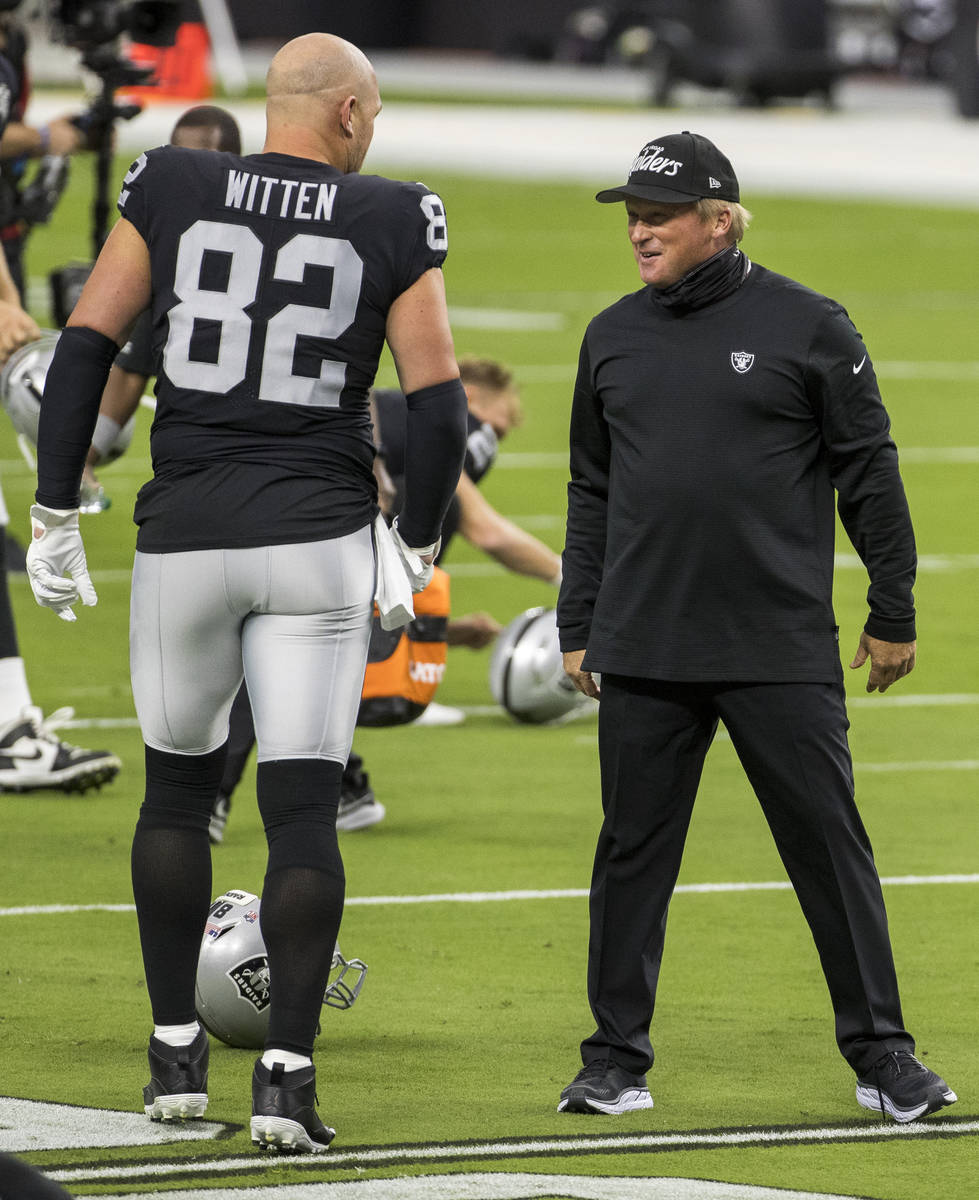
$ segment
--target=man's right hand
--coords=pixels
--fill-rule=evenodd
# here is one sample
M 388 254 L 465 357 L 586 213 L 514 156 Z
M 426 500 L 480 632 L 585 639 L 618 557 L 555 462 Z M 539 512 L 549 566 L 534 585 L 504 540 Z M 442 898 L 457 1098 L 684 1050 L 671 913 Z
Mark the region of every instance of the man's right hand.
M 4 300 L 0 300 L 0 365 L 6 362 L 12 353 L 21 347 L 38 339 L 42 333 L 34 320 L 20 305 Z
M 84 549 L 79 528 L 79 514 L 77 509 L 59 510 L 36 504 L 31 507 L 32 539 L 26 555 L 28 576 L 37 604 L 53 609 L 60 618 L 67 621 L 77 620 L 71 607 L 80 600 L 85 605 L 94 606 L 97 602 L 97 595 L 88 573 Z
M 398 519 L 395 518 L 390 528 L 394 544 L 410 582 L 413 594 L 422 591 L 431 581 L 434 571 L 434 561 L 440 547 L 441 538 L 430 546 L 412 548 L 405 542 L 398 528 Z
M 581 666 L 586 650 L 579 650 L 563 652 L 563 665 L 566 675 L 571 679 L 576 689 L 585 695 L 595 699 L 600 699 L 600 688 L 591 672 L 583 670 Z

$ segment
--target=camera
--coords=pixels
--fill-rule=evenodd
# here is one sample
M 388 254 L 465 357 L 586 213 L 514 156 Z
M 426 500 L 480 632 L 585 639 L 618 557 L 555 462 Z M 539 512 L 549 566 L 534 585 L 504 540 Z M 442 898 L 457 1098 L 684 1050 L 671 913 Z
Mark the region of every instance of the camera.
M 136 42 L 159 46 L 170 46 L 174 43 L 180 19 L 181 0 L 94 0 L 57 0 L 52 5 L 52 23 L 67 44 L 83 51 L 91 51 L 125 34 Z

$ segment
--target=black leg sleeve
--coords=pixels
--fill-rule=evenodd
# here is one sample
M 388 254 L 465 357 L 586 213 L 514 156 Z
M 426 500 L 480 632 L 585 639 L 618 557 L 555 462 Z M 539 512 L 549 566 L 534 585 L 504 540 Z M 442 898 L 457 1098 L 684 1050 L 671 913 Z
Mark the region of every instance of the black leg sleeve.
M 211 865 L 208 826 L 213 800 L 223 768 L 225 748 L 201 756 L 179 755 L 145 747 L 146 791 L 133 840 L 131 862 L 133 886 L 147 986 L 154 1020 L 158 1024 L 183 1024 L 196 1019 L 195 982 L 200 945 L 211 901 Z
M 266 1046 L 311 1055 L 343 911 L 345 880 L 335 827 L 343 764 L 331 761 L 306 759 L 263 762 L 257 768 L 258 798 L 269 846 L 268 867 L 262 893 L 261 926 L 268 953 L 270 978 L 270 1022 Z

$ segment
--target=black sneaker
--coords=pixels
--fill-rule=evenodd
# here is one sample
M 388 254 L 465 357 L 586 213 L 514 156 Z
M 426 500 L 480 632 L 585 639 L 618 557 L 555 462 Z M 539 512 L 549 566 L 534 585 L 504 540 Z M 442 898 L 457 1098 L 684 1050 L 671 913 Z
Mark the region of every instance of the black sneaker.
M 353 831 L 367 828 L 380 822 L 386 814 L 384 806 L 378 802 L 370 785 L 368 774 L 361 769 L 351 768 L 349 763 L 341 780 L 341 796 L 338 810 L 336 826 L 339 831 Z
M 197 1119 L 203 1116 L 207 1106 L 207 1087 L 209 1052 L 209 1039 L 202 1027 L 191 1044 L 178 1047 L 170 1046 L 151 1035 L 148 1052 L 151 1081 L 143 1090 L 145 1112 L 152 1120 Z
M 607 1060 L 594 1060 L 583 1067 L 572 1082 L 562 1092 L 557 1111 L 581 1113 L 619 1114 L 635 1110 L 653 1108 L 653 1100 L 649 1092 L 645 1075 L 635 1075 Z
M 219 792 L 215 798 L 209 822 L 209 838 L 211 843 L 216 845 L 222 843 L 230 811 L 231 803 L 230 797 Z
M 942 1078 L 922 1064 L 910 1051 L 888 1052 L 876 1062 L 864 1076 L 857 1078 L 856 1099 L 860 1105 L 885 1117 L 889 1115 L 898 1122 L 905 1123 L 930 1114 L 955 1102 L 958 1098 Z
M 282 1064 L 276 1063 L 271 1070 L 265 1067 L 259 1058 L 255 1065 L 252 1082 L 253 1114 L 251 1121 L 251 1139 L 254 1146 L 292 1153 L 318 1153 L 326 1151 L 335 1135 L 335 1130 L 324 1125 L 316 1114 L 315 1068 L 311 1066 L 286 1072 Z

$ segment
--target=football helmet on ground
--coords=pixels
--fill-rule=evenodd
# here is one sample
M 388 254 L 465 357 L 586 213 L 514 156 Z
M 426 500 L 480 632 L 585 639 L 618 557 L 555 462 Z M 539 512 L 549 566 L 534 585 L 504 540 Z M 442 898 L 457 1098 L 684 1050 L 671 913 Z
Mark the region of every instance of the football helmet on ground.
M 559 645 L 555 609 L 536 606 L 525 611 L 510 622 L 496 640 L 490 660 L 489 683 L 494 699 L 516 719 L 529 723 L 549 723 L 570 715 L 593 702 L 577 690 L 565 673 Z
M 260 899 L 252 894 L 235 888 L 216 898 L 211 907 L 202 942 L 197 974 L 195 999 L 199 1019 L 211 1034 L 233 1047 L 260 1048 L 264 1046 L 268 1025 L 270 990 L 270 976 L 266 949 L 260 927 Z M 336 945 L 330 979 L 323 998 L 324 1005 L 344 1009 L 350 1008 L 360 994 L 368 968 L 360 959 L 346 960 Z

